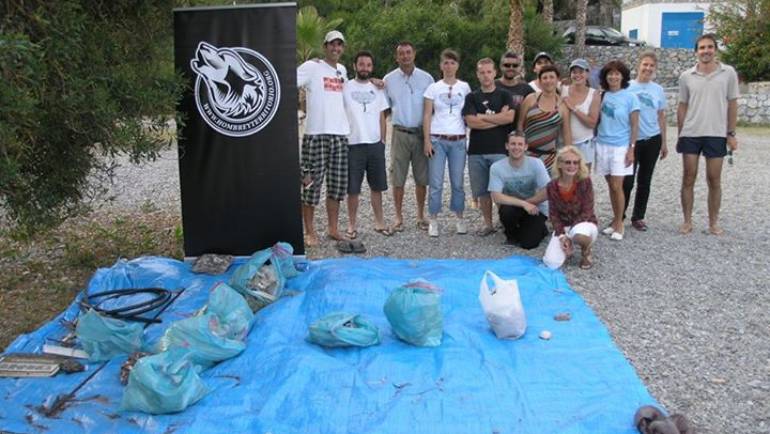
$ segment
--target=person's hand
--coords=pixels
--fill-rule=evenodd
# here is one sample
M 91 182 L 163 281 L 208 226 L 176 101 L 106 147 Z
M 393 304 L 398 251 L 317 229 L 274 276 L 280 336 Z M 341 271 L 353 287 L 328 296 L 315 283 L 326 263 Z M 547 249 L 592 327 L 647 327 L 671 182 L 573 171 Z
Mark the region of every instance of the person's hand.
M 571 112 L 575 110 L 575 107 L 569 102 L 567 97 L 563 97 L 562 100 L 564 104 Z
M 426 157 L 431 158 L 433 155 L 433 151 L 432 144 L 430 141 L 426 141 L 424 144 L 424 153 Z
M 571 256 L 574 252 L 572 240 L 565 235 L 560 235 L 559 238 L 562 250 L 563 250 L 566 256 Z
M 666 144 L 664 143 L 661 148 L 660 153 L 660 160 L 664 160 L 667 157 L 668 153 L 668 148 Z
M 384 80 L 377 78 L 370 78 L 369 80 L 376 88 L 380 89 L 380 90 L 385 88 L 385 84 Z
M 631 166 L 634 162 L 635 157 L 634 152 L 634 147 L 630 146 L 629 145 L 625 158 L 625 167 L 627 167 Z
M 733 136 L 728 136 L 727 139 L 727 145 L 730 151 L 736 151 L 738 147 L 738 145 L 737 138 Z
M 525 202 L 524 204 L 524 208 L 527 212 L 528 214 L 533 215 L 537 215 L 539 211 L 537 206 L 530 203 L 529 202 Z

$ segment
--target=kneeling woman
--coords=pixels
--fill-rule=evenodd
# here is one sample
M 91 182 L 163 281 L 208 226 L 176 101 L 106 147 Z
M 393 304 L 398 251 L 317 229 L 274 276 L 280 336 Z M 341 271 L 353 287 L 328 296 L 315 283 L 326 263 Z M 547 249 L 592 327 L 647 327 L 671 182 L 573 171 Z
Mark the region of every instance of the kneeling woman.
M 548 266 L 555 269 L 561 266 L 566 258 L 572 254 L 576 243 L 581 248 L 582 254 L 580 265 L 581 269 L 588 269 L 593 265 L 592 252 L 592 246 L 598 235 L 597 219 L 594 210 L 594 196 L 592 184 L 584 157 L 575 146 L 566 146 L 558 151 L 552 171 L 554 179 L 547 185 L 546 192 L 549 205 L 549 218 L 554 229 L 553 237 L 547 249 L 544 261 Z M 554 254 L 553 249 L 562 249 L 563 254 Z

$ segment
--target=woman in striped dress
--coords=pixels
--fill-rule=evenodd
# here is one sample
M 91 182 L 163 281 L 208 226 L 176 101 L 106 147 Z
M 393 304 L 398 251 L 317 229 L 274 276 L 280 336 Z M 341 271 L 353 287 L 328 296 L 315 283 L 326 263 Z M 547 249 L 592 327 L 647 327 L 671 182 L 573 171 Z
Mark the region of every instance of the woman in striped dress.
M 517 129 L 523 132 L 528 146 L 529 154 L 541 159 L 549 170 L 554 162 L 557 149 L 557 142 L 571 144 L 570 123 L 569 111 L 556 91 L 559 80 L 559 73 L 557 68 L 551 64 L 542 68 L 539 72 L 541 91 L 529 95 L 525 98 L 520 107 L 520 114 Z

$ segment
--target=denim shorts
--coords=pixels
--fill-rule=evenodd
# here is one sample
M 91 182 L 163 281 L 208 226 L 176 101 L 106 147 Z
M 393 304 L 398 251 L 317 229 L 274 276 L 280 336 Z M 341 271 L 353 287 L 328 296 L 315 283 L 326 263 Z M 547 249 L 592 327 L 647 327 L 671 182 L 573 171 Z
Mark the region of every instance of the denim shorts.
M 485 197 L 489 195 L 488 189 L 490 168 L 493 163 L 502 159 L 506 158 L 506 154 L 472 154 L 468 156 L 468 169 L 472 194 L 473 198 Z

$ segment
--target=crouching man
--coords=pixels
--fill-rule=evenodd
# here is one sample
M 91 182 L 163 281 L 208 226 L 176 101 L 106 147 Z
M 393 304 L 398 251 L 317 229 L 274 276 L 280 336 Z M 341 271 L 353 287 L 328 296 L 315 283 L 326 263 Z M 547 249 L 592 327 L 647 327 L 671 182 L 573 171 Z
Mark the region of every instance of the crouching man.
M 545 224 L 548 207 L 545 188 L 550 180 L 548 173 L 542 160 L 526 155 L 527 145 L 522 133 L 512 132 L 508 137 L 506 148 L 509 157 L 498 161 L 490 167 L 489 190 L 494 203 L 499 204 L 499 218 L 504 227 L 507 244 L 518 245 L 525 249 L 534 249 L 548 233 Z

